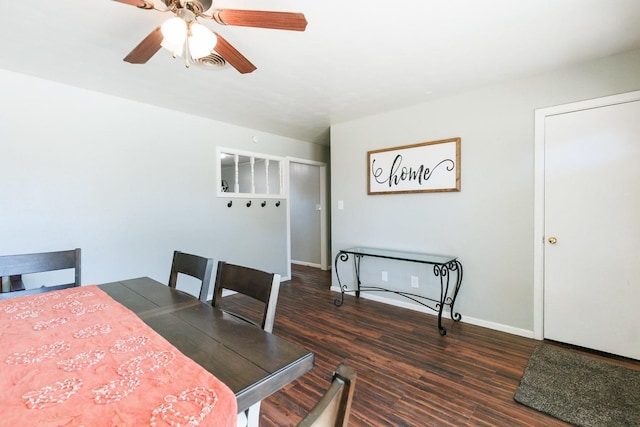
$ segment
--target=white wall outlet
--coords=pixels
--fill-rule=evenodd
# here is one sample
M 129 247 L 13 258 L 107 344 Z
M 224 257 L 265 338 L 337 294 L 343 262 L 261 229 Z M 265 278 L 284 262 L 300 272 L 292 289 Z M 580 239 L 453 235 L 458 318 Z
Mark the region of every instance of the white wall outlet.
M 387 280 L 388 282 L 388 272 L 386 271 L 381 271 L 381 280 L 386 282 Z
M 419 277 L 417 276 L 411 276 L 411 287 L 414 288 L 419 288 Z

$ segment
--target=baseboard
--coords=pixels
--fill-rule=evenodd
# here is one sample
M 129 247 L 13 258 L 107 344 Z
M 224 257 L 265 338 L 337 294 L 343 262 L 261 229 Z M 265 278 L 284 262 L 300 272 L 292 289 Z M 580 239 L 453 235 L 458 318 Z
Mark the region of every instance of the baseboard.
M 302 261 L 291 260 L 291 263 L 294 264 L 299 265 L 312 267 L 320 269 L 321 268 L 321 264 Z
M 533 331 L 517 328 L 511 326 L 462 315 L 461 323 L 462 322 L 498 331 L 533 339 L 535 338 Z M 429 308 L 403 301 L 383 297 L 377 294 L 362 292 L 359 297 L 387 304 L 420 312 L 435 316 L 437 316 L 437 313 Z M 339 293 L 340 289 L 336 286 L 332 286 L 330 290 Z M 442 316 L 450 319 L 450 313 L 446 310 Z M 350 293 L 347 295 L 351 295 L 354 293 Z

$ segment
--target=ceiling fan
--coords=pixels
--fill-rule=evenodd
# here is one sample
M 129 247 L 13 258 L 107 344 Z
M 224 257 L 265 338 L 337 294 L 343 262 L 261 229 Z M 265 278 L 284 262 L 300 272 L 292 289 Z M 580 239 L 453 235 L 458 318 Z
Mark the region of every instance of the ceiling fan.
M 160 0 L 166 7 L 158 9 L 152 0 L 113 0 L 144 9 L 172 12 L 175 16 L 156 28 L 125 57 L 124 61 L 135 64 L 145 64 L 162 46 L 171 51 L 174 57 L 185 55 L 185 65 L 189 67 L 189 57 L 195 60 L 208 56 L 214 51 L 225 61 L 242 73 L 250 73 L 257 68 L 253 64 L 219 34 L 198 23 L 198 18 L 210 19 L 222 25 L 240 26 L 299 31 L 305 31 L 307 23 L 304 14 L 300 13 L 212 8 L 212 0 Z

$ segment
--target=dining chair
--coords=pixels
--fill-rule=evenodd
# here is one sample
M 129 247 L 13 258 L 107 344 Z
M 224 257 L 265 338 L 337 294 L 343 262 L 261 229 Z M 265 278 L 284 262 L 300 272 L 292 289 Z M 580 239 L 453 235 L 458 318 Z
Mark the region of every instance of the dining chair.
M 9 289 L 5 292 L 0 292 L 0 300 L 24 295 L 80 286 L 81 282 L 81 248 L 71 250 L 26 254 L 0 256 L 0 277 L 8 277 L 10 282 Z M 40 287 L 31 289 L 26 289 L 21 275 L 47 272 L 67 269 L 75 269 L 74 280 L 72 283 Z
M 221 308 L 222 300 L 223 288 L 249 297 L 262 303 L 263 309 L 259 319 L 251 319 L 244 315 L 232 312 L 225 308 L 223 309 L 231 314 L 257 326 L 267 332 L 272 332 L 275 318 L 275 314 L 280 284 L 280 275 L 275 273 L 271 273 L 243 266 L 227 263 L 219 260 L 213 294 L 212 306 Z
M 275 314 L 280 284 L 280 275 L 242 266 L 219 261 L 216 276 L 213 295 L 212 306 L 221 308 L 223 291 L 225 289 L 247 296 L 262 303 L 263 309 L 259 319 L 253 320 L 244 315 L 223 309 L 227 312 L 270 333 L 272 332 L 275 319 Z M 238 426 L 257 427 L 259 424 L 260 402 L 257 402 L 246 411 L 238 416 Z
M 207 258 L 178 251 L 174 251 L 173 259 L 168 286 L 176 289 L 178 278 L 178 274 L 184 274 L 200 280 L 201 284 L 199 295 L 199 300 L 206 303 L 210 285 L 213 266 L 214 262 L 212 258 Z
M 356 375 L 355 371 L 341 363 L 337 368 L 332 379 L 331 385 L 312 409 L 298 425 L 298 427 L 347 427 L 349 418 L 351 406 L 355 389 Z

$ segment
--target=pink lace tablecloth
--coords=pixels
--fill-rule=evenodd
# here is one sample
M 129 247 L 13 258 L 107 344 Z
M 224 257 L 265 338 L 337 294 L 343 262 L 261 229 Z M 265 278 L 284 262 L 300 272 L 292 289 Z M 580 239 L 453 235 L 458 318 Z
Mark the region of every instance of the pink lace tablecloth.
M 132 312 L 114 300 L 96 286 L 85 286 L 0 301 L 0 417 L 0 425 L 67 426 L 236 426 L 237 406 L 234 393 L 214 376 L 179 351 L 149 327 Z

